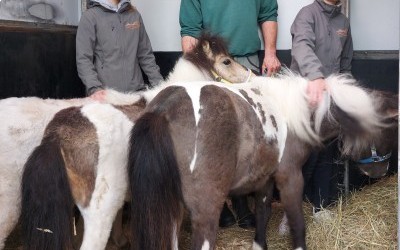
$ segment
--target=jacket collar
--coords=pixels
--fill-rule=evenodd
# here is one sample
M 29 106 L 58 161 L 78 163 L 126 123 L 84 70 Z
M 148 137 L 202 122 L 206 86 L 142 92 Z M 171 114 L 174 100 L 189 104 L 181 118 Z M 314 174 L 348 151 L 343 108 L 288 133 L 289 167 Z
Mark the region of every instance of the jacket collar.
M 106 9 L 113 12 L 122 12 L 126 10 L 130 5 L 130 0 L 121 0 L 120 3 L 116 6 L 111 4 L 109 1 L 105 0 L 91 0 L 89 4 L 89 8 L 96 6 L 101 6 Z
M 316 0 L 316 1 L 324 13 L 325 12 L 328 16 L 333 17 L 334 17 L 341 13 L 342 4 L 339 0 L 338 4 L 334 5 L 330 5 L 324 2 L 324 0 Z

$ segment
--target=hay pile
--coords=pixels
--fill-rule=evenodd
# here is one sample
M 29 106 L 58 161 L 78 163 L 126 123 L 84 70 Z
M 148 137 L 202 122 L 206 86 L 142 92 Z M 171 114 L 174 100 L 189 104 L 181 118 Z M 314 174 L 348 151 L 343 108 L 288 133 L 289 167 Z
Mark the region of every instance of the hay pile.
M 312 222 L 308 224 L 307 233 L 307 241 L 310 249 L 397 249 L 397 215 L 398 211 L 397 206 L 397 175 L 384 179 L 353 194 L 345 201 L 340 199 L 337 206 L 332 209 L 334 218 L 320 223 L 316 222 Z
M 325 221 L 316 222 L 312 217 L 311 204 L 304 203 L 304 209 L 307 228 L 307 243 L 308 249 L 322 250 L 347 249 L 397 249 L 397 175 L 385 178 L 376 183 L 350 195 L 346 200 L 339 200 L 336 206 L 330 208 L 332 218 Z M 228 229 L 219 230 L 217 242 L 217 250 L 246 250 L 251 249 L 254 232 L 253 230 L 245 230 L 235 226 Z M 267 233 L 269 249 L 279 250 L 282 249 L 291 249 L 291 240 L 289 236 L 282 236 L 278 235 L 278 227 L 283 214 L 281 206 L 273 206 L 273 213 Z M 190 249 L 190 225 L 185 225 L 180 239 L 181 243 L 181 249 Z
M 308 249 L 314 250 L 371 249 L 376 250 L 397 249 L 397 184 L 397 175 L 385 178 L 376 183 L 350 195 L 346 200 L 340 200 L 337 205 L 331 208 L 332 214 L 332 218 L 326 221 L 318 222 L 312 218 L 311 205 L 305 202 L 303 207 L 307 226 L 306 232 Z M 245 250 L 252 249 L 252 243 L 254 235 L 254 230 L 245 230 L 235 226 L 234 227 L 219 230 L 217 241 L 217 250 Z M 278 234 L 278 229 L 283 213 L 282 209 L 279 205 L 273 204 L 273 214 L 271 218 L 267 234 L 269 249 L 280 250 L 292 249 L 290 236 L 282 236 Z M 187 217 L 183 222 L 180 238 L 180 249 L 190 249 L 190 223 Z M 17 229 L 8 239 L 5 250 L 16 250 L 21 243 Z

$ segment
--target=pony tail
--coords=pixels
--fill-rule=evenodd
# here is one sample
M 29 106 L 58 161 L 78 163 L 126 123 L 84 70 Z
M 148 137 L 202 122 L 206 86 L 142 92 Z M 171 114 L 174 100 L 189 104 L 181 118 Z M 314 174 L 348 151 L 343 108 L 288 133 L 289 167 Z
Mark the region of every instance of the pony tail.
M 137 122 L 134 126 L 131 135 L 128 165 L 131 193 L 131 224 L 133 237 L 132 242 L 132 249 L 161 250 L 168 250 L 177 247 L 172 243 L 177 237 L 183 213 L 182 199 L 181 180 L 172 140 L 169 130 L 167 119 L 164 116 L 153 113 L 145 113 Z
M 24 244 L 24 249 L 37 250 L 72 249 L 72 211 L 73 201 L 70 188 L 60 147 L 59 141 L 54 139 L 50 136 L 44 138 L 41 144 L 33 151 L 25 165 L 22 180 L 22 209 L 21 213 Z
M 375 101 L 372 94 L 365 89 L 357 85 L 357 83 L 355 79 L 347 75 L 332 75 L 326 79 L 328 84 L 328 90 L 332 100 L 332 104 L 329 111 L 331 116 L 341 128 L 340 138 L 342 142 L 341 153 L 344 155 L 357 158 L 364 148 L 369 147 L 376 136 L 379 136 L 381 129 L 387 127 L 383 122 L 383 117 L 377 111 Z

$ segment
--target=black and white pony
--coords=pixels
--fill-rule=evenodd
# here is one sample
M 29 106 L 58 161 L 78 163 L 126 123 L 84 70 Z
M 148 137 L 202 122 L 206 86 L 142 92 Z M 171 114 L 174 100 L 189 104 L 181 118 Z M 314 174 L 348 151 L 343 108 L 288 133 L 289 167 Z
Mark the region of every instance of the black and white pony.
M 131 214 L 134 249 L 176 249 L 184 208 L 189 209 L 192 225 L 192 249 L 214 249 L 219 215 L 227 196 L 255 192 L 256 232 L 252 249 L 266 249 L 266 226 L 270 215 L 273 183 L 275 182 L 280 192 L 283 206 L 288 218 L 293 238 L 293 248 L 306 249 L 302 200 L 303 178 L 297 166 L 302 166 L 312 147 L 320 146 L 325 139 L 338 136 L 343 143 L 342 154 L 358 157 L 360 152 L 367 147 L 384 126 L 381 115 L 377 111 L 377 103 L 369 92 L 357 86 L 355 80 L 345 76 L 332 76 L 326 79 L 328 87 L 323 100 L 315 110 L 309 107 L 306 95 L 307 80 L 288 72 L 276 79 L 259 77 L 246 84 L 224 85 L 211 82 L 203 82 L 170 86 L 161 91 L 149 104 L 133 128 L 130 141 L 129 164 L 130 189 L 132 202 Z
M 4 248 L 4 241 L 16 224 L 18 220 L 20 212 L 21 195 L 20 190 L 23 167 L 29 156 L 32 152 L 50 132 L 45 132 L 45 128 L 60 110 L 70 107 L 74 107 L 91 104 L 95 107 L 100 104 L 89 98 L 62 100 L 42 99 L 34 97 L 27 98 L 11 98 L 0 100 L 0 117 L 2 121 L 0 125 L 0 249 Z M 228 54 L 225 43 L 219 37 L 203 34 L 197 47 L 191 52 L 180 58 L 166 82 L 153 90 L 144 93 L 150 97 L 172 82 L 180 81 L 189 82 L 195 80 L 211 80 L 215 77 L 221 78 L 231 82 L 244 82 L 249 80 L 252 74 L 234 61 Z M 129 112 L 128 105 L 135 104 L 141 97 L 141 93 L 120 93 L 108 89 L 104 101 L 117 106 L 122 110 Z M 89 119 L 90 114 L 84 114 L 88 107 L 80 109 L 76 108 L 70 108 L 72 115 L 76 115 L 75 112 L 80 112 L 82 119 Z M 127 123 L 122 126 L 132 127 L 132 119 L 124 118 Z M 116 107 L 104 105 L 104 110 L 117 110 Z M 71 122 L 70 126 L 79 126 L 75 120 L 64 118 Z M 93 117 L 103 111 L 91 110 Z M 122 111 L 117 111 L 125 114 L 116 117 L 130 117 Z M 52 192 L 52 187 L 48 186 L 47 192 Z M 60 120 L 58 125 L 63 126 L 64 121 Z M 35 175 L 35 169 L 30 169 L 32 175 Z M 93 127 L 94 121 L 87 122 Z M 68 142 L 68 136 L 63 138 Z M 38 229 L 32 228 L 38 232 L 42 232 Z M 85 202 L 82 207 L 89 204 Z M 75 142 L 77 147 L 80 142 Z M 91 141 L 97 145 L 97 141 Z M 108 239 L 101 237 L 103 241 Z M 55 120 L 62 115 L 56 116 Z M 110 120 L 104 119 L 105 123 Z M 58 123 L 54 120 L 53 125 Z M 99 156 L 102 152 L 100 147 Z M 40 173 L 39 166 L 37 174 Z M 82 126 L 87 123 L 83 122 Z M 111 132 L 115 131 L 111 128 Z M 119 131 L 123 133 L 127 131 Z

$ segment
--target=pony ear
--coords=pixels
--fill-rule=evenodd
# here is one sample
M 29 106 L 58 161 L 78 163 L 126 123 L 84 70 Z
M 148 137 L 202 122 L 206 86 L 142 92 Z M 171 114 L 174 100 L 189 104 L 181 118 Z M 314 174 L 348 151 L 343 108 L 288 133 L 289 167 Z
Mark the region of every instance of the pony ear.
M 212 53 L 209 42 L 208 41 L 204 41 L 202 45 L 203 50 L 206 56 L 210 59 L 212 59 Z

